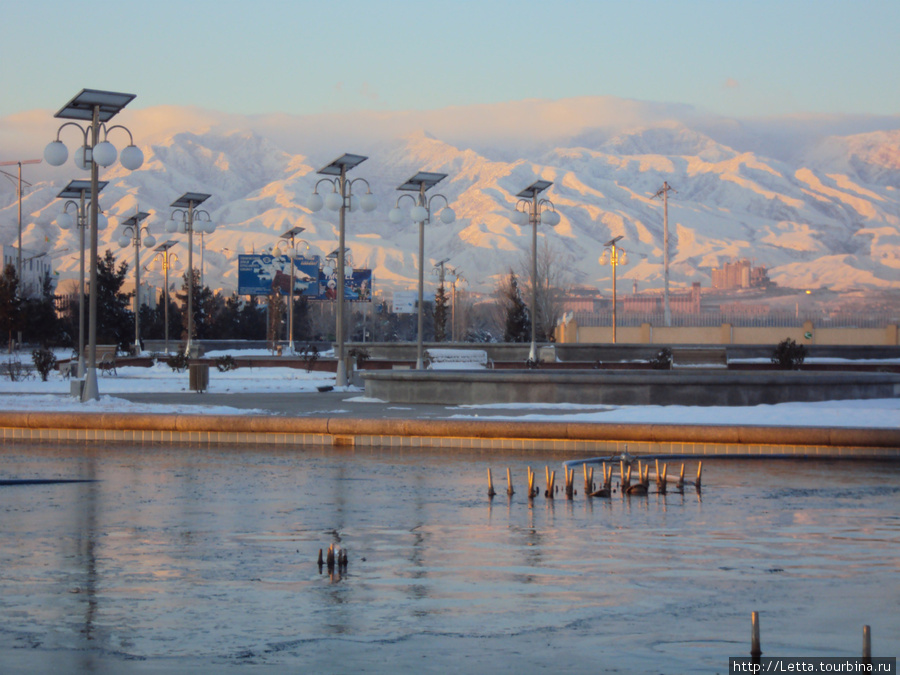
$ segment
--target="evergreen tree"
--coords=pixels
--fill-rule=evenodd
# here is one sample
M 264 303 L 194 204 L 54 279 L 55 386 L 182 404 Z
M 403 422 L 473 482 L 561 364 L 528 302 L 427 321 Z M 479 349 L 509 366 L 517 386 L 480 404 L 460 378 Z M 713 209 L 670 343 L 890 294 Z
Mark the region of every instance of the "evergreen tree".
M 265 338 L 266 334 L 266 329 L 265 312 L 260 305 L 259 300 L 256 296 L 250 296 L 249 300 L 243 303 L 240 313 L 239 322 L 239 334 L 242 339 L 255 340 L 260 340 Z
M 26 300 L 24 304 L 23 327 L 23 335 L 25 340 L 32 343 L 37 343 L 44 347 L 65 343 L 62 327 L 62 321 L 57 315 L 55 308 L 52 281 L 47 273 L 42 282 L 41 293 L 39 297 Z
M 14 265 L 10 264 L 6 265 L 0 278 L 0 329 L 8 336 L 8 348 L 11 353 L 14 342 L 14 333 L 20 329 L 22 316 L 22 303 L 18 295 L 19 279 Z
M 500 289 L 502 302 L 506 310 L 504 337 L 504 342 L 530 342 L 530 319 L 527 308 L 521 297 L 515 272 L 510 271 L 507 283 Z
M 128 268 L 127 262 L 122 262 L 117 269 L 114 254 L 107 249 L 104 256 L 97 260 L 96 333 L 97 344 L 113 344 L 123 347 L 132 343 L 134 332 L 134 316 L 128 307 L 132 293 L 122 293 L 121 289 L 126 279 Z
M 446 294 L 443 282 L 441 282 L 435 295 L 434 320 L 434 340 L 441 343 L 447 339 L 446 331 L 448 316 L 448 304 L 449 300 Z
M 193 340 L 212 338 L 212 333 L 213 318 L 215 311 L 215 301 L 212 291 L 206 286 L 201 285 L 199 269 L 190 270 L 193 276 L 192 285 Z M 187 307 L 189 274 L 186 270 L 182 278 L 182 292 L 175 294 L 184 309 L 181 319 L 181 340 L 187 340 L 188 334 L 188 322 Z

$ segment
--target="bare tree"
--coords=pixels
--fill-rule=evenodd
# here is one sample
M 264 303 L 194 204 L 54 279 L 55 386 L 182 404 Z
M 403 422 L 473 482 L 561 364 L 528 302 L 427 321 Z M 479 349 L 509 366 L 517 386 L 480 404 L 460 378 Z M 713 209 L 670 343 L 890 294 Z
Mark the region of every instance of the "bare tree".
M 537 256 L 536 330 L 538 341 L 553 341 L 556 324 L 562 316 L 565 300 L 572 286 L 572 277 L 568 270 L 572 268 L 573 257 L 561 252 L 545 238 L 538 243 Z M 519 262 L 523 298 L 531 299 L 531 264 L 530 251 Z

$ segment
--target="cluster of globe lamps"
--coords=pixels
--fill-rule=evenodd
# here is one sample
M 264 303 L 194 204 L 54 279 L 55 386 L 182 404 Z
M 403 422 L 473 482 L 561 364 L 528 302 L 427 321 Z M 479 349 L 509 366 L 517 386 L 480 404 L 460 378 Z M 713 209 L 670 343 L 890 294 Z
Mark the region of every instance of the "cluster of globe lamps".
M 59 138 L 63 129 L 70 126 L 81 130 L 83 142 L 73 154 L 77 168 L 91 171 L 91 213 L 90 360 L 82 400 L 99 399 L 96 382 L 96 282 L 97 230 L 108 228 L 108 220 L 100 211 L 97 201 L 97 166 L 109 167 L 118 159 L 127 170 L 134 171 L 141 167 L 144 159 L 142 151 L 135 145 L 130 131 L 122 125 L 106 126 L 106 122 L 133 99 L 134 95 L 84 89 L 57 113 L 55 117 L 91 121 L 90 126 L 67 121 L 59 128 L 56 139 L 46 146 L 43 157 L 51 166 L 61 166 L 68 160 L 69 151 Z M 338 360 L 336 385 L 347 385 L 343 328 L 344 279 L 348 274 L 345 258 L 345 213 L 360 210 L 369 213 L 377 207 L 377 201 L 367 181 L 361 178 L 348 180 L 346 173 L 368 158 L 358 155 L 345 154 L 317 172 L 327 177 L 319 180 L 307 202 L 309 211 L 317 212 L 324 208 L 340 214 L 339 243 L 335 268 L 344 272 L 337 275 L 338 312 L 337 316 Z M 418 193 L 401 195 L 389 213 L 389 221 L 399 225 L 406 218 L 419 225 L 419 281 L 417 370 L 423 367 L 422 329 L 424 250 L 424 224 L 432 222 L 432 204 L 435 199 L 443 199 L 444 207 L 437 216 L 444 225 L 454 223 L 456 216 L 446 197 L 439 194 L 426 196 L 426 191 L 445 178 L 446 174 L 419 172 L 397 190 Z M 536 242 L 536 224 L 556 225 L 561 220 L 549 200 L 537 200 L 537 194 L 551 184 L 540 181 L 518 195 L 519 200 L 510 220 L 520 226 L 530 223 L 534 226 L 533 249 Z M 165 228 L 170 233 L 186 233 L 190 235 L 211 233 L 216 229 L 208 214 L 194 223 L 194 210 L 192 205 L 178 220 L 174 211 Z M 138 254 L 140 245 L 153 246 L 156 242 L 147 229 L 136 215 L 124 223 L 118 242 L 123 249 L 133 243 Z M 120 153 L 108 139 L 109 132 L 119 128 L 129 134 L 129 144 Z M 56 222 L 62 230 L 69 230 L 77 223 L 65 209 Z M 358 197 L 352 188 L 358 183 L 365 184 L 366 192 Z M 332 190 L 323 197 L 318 191 L 322 183 L 331 184 Z M 532 310 L 532 358 L 535 357 L 534 314 Z M 404 197 L 413 202 L 406 213 L 401 207 Z M 87 218 L 81 213 L 78 226 L 88 227 Z

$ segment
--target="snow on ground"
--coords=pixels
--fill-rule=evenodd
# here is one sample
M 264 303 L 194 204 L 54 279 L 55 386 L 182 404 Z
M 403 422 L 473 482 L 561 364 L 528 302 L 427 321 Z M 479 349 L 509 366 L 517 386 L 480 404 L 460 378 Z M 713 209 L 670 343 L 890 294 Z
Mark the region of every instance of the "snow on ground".
M 493 404 L 447 407 L 447 418 L 614 423 L 685 424 L 769 426 L 819 426 L 865 428 L 900 428 L 900 398 L 796 403 L 739 407 L 711 406 L 627 406 L 560 404 Z M 0 410 L 115 412 L 193 414 L 269 414 L 264 410 L 221 406 L 173 405 L 132 403 L 116 395 L 136 393 L 176 393 L 189 391 L 189 376 L 187 372 L 177 373 L 162 362 L 150 367 L 119 367 L 117 375 L 100 375 L 97 380 L 101 395 L 100 400 L 83 403 L 69 396 L 70 382 L 54 371 L 46 383 L 36 375 L 23 381 L 11 382 L 5 374 L 0 375 Z M 216 394 L 292 393 L 315 392 L 321 386 L 334 386 L 334 374 L 290 368 L 260 368 L 244 367 L 231 371 L 210 373 L 216 380 Z M 364 397 L 358 389 L 348 386 L 346 402 L 381 404 L 385 402 Z M 271 355 L 267 350 L 244 350 L 239 352 L 210 352 L 207 356 L 214 358 L 226 355 Z M 406 407 L 414 415 L 415 407 Z
M 734 407 L 714 406 L 577 406 L 571 404 L 559 404 L 559 412 L 548 414 L 544 411 L 532 414 L 503 415 L 501 411 L 514 409 L 520 412 L 530 404 L 497 404 L 490 406 L 459 406 L 458 409 L 475 409 L 479 411 L 474 417 L 485 419 L 484 410 L 501 412 L 497 415 L 491 414 L 491 419 L 509 419 L 539 421 L 554 421 L 562 419 L 568 422 L 687 424 L 736 426 L 789 426 L 875 428 L 900 428 L 900 398 L 812 402 L 795 402 L 767 405 Z M 466 419 L 474 416 L 456 414 L 453 419 Z M 564 411 L 574 411 L 563 416 Z

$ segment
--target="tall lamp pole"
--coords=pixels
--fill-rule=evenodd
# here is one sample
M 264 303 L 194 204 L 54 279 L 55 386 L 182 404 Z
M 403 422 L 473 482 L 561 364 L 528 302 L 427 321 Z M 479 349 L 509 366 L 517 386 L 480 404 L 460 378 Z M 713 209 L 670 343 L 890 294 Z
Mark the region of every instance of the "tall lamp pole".
M 78 303 L 79 307 L 79 330 L 77 379 L 85 378 L 84 339 L 85 254 L 85 230 L 88 225 L 88 216 L 86 208 L 86 199 L 90 197 L 91 191 L 91 182 L 84 180 L 72 180 L 56 197 L 68 200 L 64 204 L 63 211 L 56 219 L 57 226 L 64 230 L 69 230 L 74 226 L 79 228 L 80 234 L 80 271 L 79 276 L 80 282 Z M 107 186 L 108 181 L 98 181 L 97 186 L 98 192 Z M 105 230 L 107 219 L 101 213 L 98 222 L 102 224 Z M 74 219 L 68 212 L 70 206 L 75 207 L 76 215 Z
M 624 237 L 620 235 L 604 244 L 606 249 L 599 259 L 599 263 L 604 266 L 608 261 L 612 268 L 612 287 L 613 291 L 612 300 L 612 320 L 613 338 L 612 342 L 615 344 L 617 340 L 616 330 L 617 332 L 616 309 L 617 304 L 616 291 L 616 269 L 619 265 L 623 265 L 627 264 L 627 252 L 623 249 L 617 247 L 617 242 Z
M 141 291 L 140 272 L 141 268 L 140 261 L 141 233 L 146 233 L 142 243 L 149 247 L 155 246 L 156 242 L 155 238 L 151 235 L 147 226 L 141 226 L 141 222 L 149 217 L 149 213 L 143 212 L 136 208 L 134 214 L 122 222 L 122 232 L 118 242 L 121 248 L 125 248 L 130 244 L 134 245 L 135 263 L 135 331 L 134 354 L 138 356 L 141 352 L 140 331 L 140 295 Z
M 82 401 L 99 400 L 96 363 L 97 309 L 98 217 L 98 166 L 112 166 L 119 154 L 116 149 L 107 139 L 108 133 L 115 129 L 122 129 L 128 133 L 131 144 L 122 150 L 120 160 L 123 166 L 132 171 L 137 169 L 143 164 L 143 153 L 134 145 L 131 133 L 126 127 L 119 125 L 106 127 L 106 123 L 136 97 L 132 94 L 87 89 L 83 89 L 55 114 L 55 118 L 90 121 L 90 126 L 83 126 L 75 122 L 66 122 L 59 128 L 56 139 L 45 148 L 44 159 L 52 166 L 61 166 L 68 157 L 68 150 L 58 138 L 63 128 L 73 126 L 81 131 L 83 143 L 75 155 L 76 166 L 90 169 L 91 180 L 89 322 L 89 361 L 82 393 Z M 100 140 L 100 130 L 104 131 L 104 141 Z
M 664 181 L 663 187 L 655 193 L 654 198 L 662 198 L 664 206 L 664 319 L 666 327 L 671 326 L 671 314 L 669 296 L 669 240 L 668 217 L 668 192 L 678 192 Z
M 364 156 L 346 153 L 316 172 L 327 177 L 319 180 L 307 202 L 307 207 L 313 212 L 318 212 L 324 204 L 330 211 L 339 211 L 339 239 L 337 263 L 337 301 L 336 334 L 338 345 L 336 380 L 336 386 L 346 386 L 348 382 L 344 350 L 345 340 L 344 332 L 345 242 L 345 219 L 347 210 L 354 211 L 359 207 L 365 212 L 370 212 L 376 208 L 377 203 L 367 181 L 361 178 L 347 180 L 347 172 L 368 159 Z M 318 193 L 319 185 L 324 183 L 332 185 L 333 191 L 323 199 Z M 353 187 L 358 181 L 366 185 L 366 193 L 358 198 L 353 193 Z
M 532 249 L 531 292 L 531 341 L 529 359 L 533 362 L 537 361 L 536 332 L 536 323 L 538 311 L 537 302 L 537 225 L 541 223 L 552 226 L 557 225 L 560 221 L 560 216 L 556 212 L 551 201 L 547 199 L 539 199 L 539 194 L 551 186 L 553 182 L 542 180 L 538 180 L 517 194 L 518 201 L 511 218 L 514 224 L 521 225 L 528 223 L 532 224 Z
M 414 204 L 409 212 L 409 216 L 414 223 L 418 223 L 418 294 L 417 353 L 416 370 L 424 370 L 424 234 L 425 224 L 431 222 L 433 201 L 437 198 L 443 199 L 445 207 L 441 210 L 440 219 L 445 225 L 455 221 L 455 212 L 450 208 L 448 199 L 443 194 L 434 194 L 427 198 L 425 192 L 447 177 L 447 174 L 421 171 L 396 188 L 400 191 L 416 193 L 415 197 L 409 194 L 402 195 L 398 198 L 395 207 L 389 212 L 389 219 L 398 225 L 403 219 L 403 213 L 399 206 L 404 197 L 408 197 Z
M 290 256 L 290 264 L 291 270 L 289 288 L 288 323 L 288 346 L 289 352 L 294 353 L 294 341 L 293 337 L 294 319 L 293 311 L 294 309 L 294 301 L 293 297 L 294 287 L 295 263 L 296 252 L 295 243 L 296 234 L 297 235 L 306 229 L 298 226 L 291 229 L 280 235 L 280 239 L 285 239 L 290 251 L 286 254 Z M 283 255 L 280 247 L 276 246 L 275 251 L 272 253 L 277 256 Z M 305 248 L 309 249 L 309 244 L 307 243 Z M 305 243 L 303 239 L 299 242 Z
M 174 209 L 167 224 L 166 228 L 169 233 L 179 232 L 188 234 L 188 290 L 187 301 L 188 323 L 185 356 L 192 356 L 194 328 L 193 315 L 194 272 L 193 265 L 193 235 L 195 231 L 201 233 L 211 233 L 216 228 L 207 211 L 195 209 L 212 196 L 204 193 L 187 192 L 170 205 Z
M 178 259 L 176 254 L 170 252 L 170 250 L 177 242 L 173 240 L 169 240 L 157 246 L 154 250 L 162 259 L 162 265 L 164 273 L 164 329 L 165 353 L 169 354 L 169 270 Z

